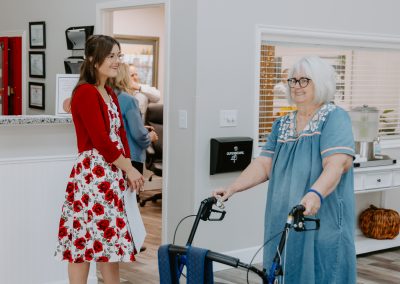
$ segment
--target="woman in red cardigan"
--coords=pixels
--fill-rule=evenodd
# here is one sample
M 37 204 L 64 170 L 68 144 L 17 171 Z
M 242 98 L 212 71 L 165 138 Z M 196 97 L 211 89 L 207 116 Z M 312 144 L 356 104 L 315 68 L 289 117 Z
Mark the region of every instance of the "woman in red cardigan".
M 94 262 L 98 264 L 105 283 L 110 284 L 119 283 L 119 262 L 131 262 L 135 260 L 136 249 L 133 241 L 124 206 L 123 193 L 129 187 L 134 190 L 142 190 L 144 183 L 144 178 L 131 164 L 129 147 L 117 98 L 112 89 L 107 86 L 108 79 L 116 77 L 121 58 L 120 45 L 115 39 L 104 35 L 94 35 L 87 40 L 85 48 L 85 60 L 81 68 L 80 80 L 73 92 L 71 103 L 71 110 L 76 132 L 79 153 L 69 178 L 59 226 L 58 243 L 55 254 L 57 259 L 69 262 L 68 269 L 70 284 L 87 283 L 90 262 Z

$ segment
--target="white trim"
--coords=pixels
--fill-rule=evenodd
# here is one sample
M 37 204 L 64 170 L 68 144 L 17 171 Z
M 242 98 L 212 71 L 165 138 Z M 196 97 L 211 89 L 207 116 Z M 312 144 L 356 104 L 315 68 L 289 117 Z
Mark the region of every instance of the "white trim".
M 168 118 L 169 109 L 170 109 L 169 103 L 170 101 L 169 93 L 170 63 L 170 53 L 171 43 L 170 38 L 171 30 L 170 32 L 171 22 L 171 15 L 170 0 L 165 0 L 164 4 L 165 26 L 165 46 L 164 57 L 165 62 L 164 67 L 164 90 L 163 101 L 164 105 L 163 116 L 163 161 L 164 165 L 169 165 L 169 147 L 168 142 L 169 140 L 170 126 Z M 166 243 L 168 236 L 167 228 L 168 216 L 168 207 L 169 203 L 167 191 L 168 191 L 169 177 L 169 167 L 165 166 L 163 169 L 162 192 L 163 192 L 162 213 L 162 223 L 161 242 Z
M 105 23 L 109 24 L 112 19 L 109 16 L 111 11 L 116 10 L 134 8 L 142 8 L 160 5 L 164 5 L 165 25 L 165 50 L 164 79 L 164 86 L 163 103 L 164 105 L 163 120 L 164 135 L 163 140 L 163 164 L 168 166 L 168 158 L 169 124 L 168 120 L 169 106 L 169 92 L 170 44 L 170 19 L 171 15 L 170 8 L 170 0 L 122 0 L 120 1 L 114 1 L 96 4 L 96 33 L 104 33 L 108 31 L 109 27 L 105 26 Z M 163 194 L 162 211 L 162 227 L 161 240 L 164 244 L 167 240 L 167 226 L 168 218 L 167 214 L 168 210 L 168 196 L 166 193 L 168 189 L 167 187 L 168 183 L 168 167 L 163 167 L 163 183 L 162 190 Z
M 259 248 L 260 247 L 250 247 L 248 248 L 225 252 L 222 253 L 231 256 L 237 258 L 243 263 L 245 263 L 249 264 L 252 259 Z M 232 267 L 219 263 L 215 262 L 213 264 L 213 271 L 219 271 L 227 269 L 231 269 Z M 252 265 L 259 263 L 262 263 L 263 259 L 263 249 L 261 249 L 256 256 L 252 263 Z
M 26 157 L 12 158 L 8 158 L 0 159 L 0 165 L 7 164 L 16 164 L 37 163 L 50 162 L 69 161 L 73 161 L 75 160 L 77 156 L 75 155 L 65 155 L 61 156 L 44 156 Z
M 261 25 L 257 25 L 257 30 L 260 35 L 261 40 L 267 38 L 272 41 L 287 42 L 299 43 L 320 44 L 336 46 L 362 47 L 400 49 L 400 37 L 391 35 L 373 34 L 353 33 L 341 31 L 329 30 L 307 29 L 302 29 L 291 27 L 284 27 Z
M 27 31 L 21 30 L 17 30 L 13 31 L 0 31 L 0 36 L 3 37 L 10 37 L 21 36 Z
M 22 107 L 22 115 L 26 115 L 27 99 L 27 32 L 24 30 L 17 30 L 13 31 L 0 31 L 0 36 L 3 37 L 21 37 L 22 41 L 21 52 L 22 60 L 21 65 L 22 63 L 21 70 L 21 96 L 22 104 L 21 109 Z
M 144 6 L 143 8 L 156 5 L 161 5 L 165 4 L 170 1 L 168 0 L 121 0 L 117 1 L 113 1 L 101 3 L 96 4 L 96 11 L 105 10 L 118 10 L 123 9 L 138 8 L 138 6 Z M 96 23 L 97 25 L 97 20 Z
M 165 8 L 169 5 L 169 0 L 123 0 L 119 1 L 115 1 L 100 3 L 96 4 L 96 18 L 95 33 L 99 34 L 103 34 L 112 35 L 112 16 L 111 12 L 116 10 L 120 10 L 134 8 L 142 8 L 161 5 L 164 5 Z M 169 12 L 167 15 L 166 10 L 164 15 L 169 17 Z
M 255 158 L 259 156 L 261 147 L 259 147 L 259 113 L 260 103 L 259 105 L 260 99 L 259 93 L 260 87 L 260 62 L 261 42 L 261 38 L 262 34 L 257 27 L 256 29 L 255 38 L 256 43 L 255 62 L 256 62 L 254 78 L 255 78 L 255 92 L 254 90 L 255 96 L 255 104 L 254 102 L 255 107 L 254 116 L 253 145 L 253 158 Z

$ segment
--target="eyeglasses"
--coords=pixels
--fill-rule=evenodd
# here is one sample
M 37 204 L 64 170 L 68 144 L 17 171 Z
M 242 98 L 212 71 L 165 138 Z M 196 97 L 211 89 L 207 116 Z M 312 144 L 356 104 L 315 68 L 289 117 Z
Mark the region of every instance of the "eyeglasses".
M 112 53 L 110 54 L 105 58 L 108 60 L 115 62 L 119 60 L 119 61 L 123 61 L 124 57 L 124 54 L 116 54 Z
M 300 88 L 304 88 L 308 86 L 308 85 L 311 80 L 311 79 L 304 77 L 302 77 L 298 79 L 294 78 L 289 78 L 287 81 L 290 88 L 295 88 L 296 84 L 299 83 Z

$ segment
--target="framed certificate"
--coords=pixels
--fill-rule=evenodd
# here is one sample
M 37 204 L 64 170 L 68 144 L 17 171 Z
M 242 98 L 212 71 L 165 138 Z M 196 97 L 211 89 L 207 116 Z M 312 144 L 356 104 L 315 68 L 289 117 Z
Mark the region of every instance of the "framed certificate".
M 29 88 L 29 107 L 32 108 L 44 110 L 45 108 L 45 83 L 29 82 L 28 86 Z
M 71 115 L 69 111 L 70 105 L 70 100 L 73 91 L 79 79 L 79 74 L 56 74 L 56 100 L 55 115 L 67 116 Z
M 45 78 L 45 55 L 44 51 L 30 51 L 29 54 L 29 76 L 33 78 Z
M 46 48 L 46 37 L 45 22 L 43 21 L 41 22 L 30 22 L 29 25 L 29 38 L 30 48 L 33 49 L 38 49 L 42 48 L 42 49 Z

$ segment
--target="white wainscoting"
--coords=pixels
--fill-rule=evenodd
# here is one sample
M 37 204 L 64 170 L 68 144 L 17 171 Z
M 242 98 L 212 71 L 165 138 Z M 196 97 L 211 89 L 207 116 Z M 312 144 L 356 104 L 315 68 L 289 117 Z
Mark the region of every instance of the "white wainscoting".
M 9 159 L 0 159 L 0 199 L 1 203 L 0 210 L 1 225 L 0 234 L 0 283 L 17 284 L 67 283 L 67 264 L 54 260 L 53 256 L 57 239 L 58 225 L 67 180 L 76 156 L 54 156 L 44 157 L 36 157 Z M 95 271 L 92 267 L 90 274 L 91 283 L 96 283 Z

